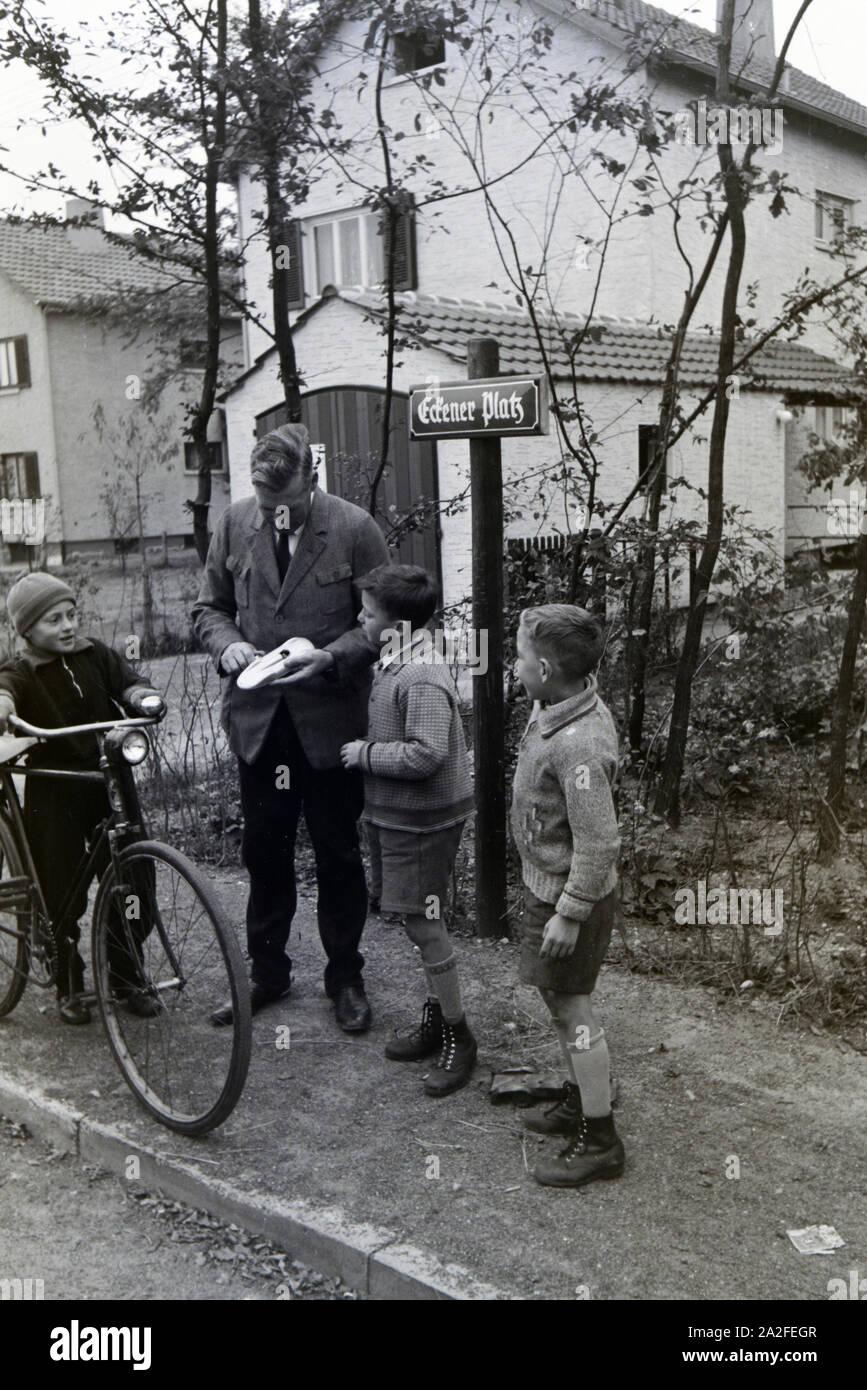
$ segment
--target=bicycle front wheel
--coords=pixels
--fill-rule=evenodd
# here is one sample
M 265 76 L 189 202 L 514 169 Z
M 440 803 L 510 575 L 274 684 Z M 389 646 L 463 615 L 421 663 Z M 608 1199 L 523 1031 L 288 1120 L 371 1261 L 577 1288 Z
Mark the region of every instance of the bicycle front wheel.
M 123 850 L 102 878 L 94 910 L 92 956 L 96 991 L 109 1043 L 120 1070 L 141 1104 L 164 1125 L 183 1134 L 203 1134 L 223 1122 L 235 1106 L 246 1080 L 251 1048 L 251 1014 L 246 972 L 233 929 L 207 880 L 184 855 L 157 841 L 140 841 Z M 233 1021 L 230 1027 L 214 1029 L 209 1015 L 229 998 L 232 1003 Z
M 14 834 L 5 817 L 0 817 L 0 1017 L 10 1013 L 18 1003 L 27 983 L 30 955 L 29 929 L 32 909 L 29 878 L 25 875 Z

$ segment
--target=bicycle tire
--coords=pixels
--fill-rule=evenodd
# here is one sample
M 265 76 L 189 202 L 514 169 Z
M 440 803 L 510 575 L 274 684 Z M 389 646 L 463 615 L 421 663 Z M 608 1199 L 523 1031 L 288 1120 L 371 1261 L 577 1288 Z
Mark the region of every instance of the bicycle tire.
M 22 922 L 22 912 L 32 912 L 32 904 L 24 908 L 14 905 L 14 889 L 11 894 L 12 900 L 8 905 L 2 901 L 4 884 L 9 884 L 11 879 L 26 879 L 13 829 L 4 815 L 0 817 L 0 1018 L 9 1014 L 19 1002 L 27 983 L 30 960 L 30 937 Z M 23 932 L 21 936 L 9 934 Z
M 242 955 L 229 921 L 210 884 L 186 856 L 162 842 L 143 840 L 124 848 L 103 876 L 93 911 L 92 962 L 97 997 L 110 1047 L 125 1080 L 142 1106 L 168 1128 L 189 1135 L 204 1134 L 226 1120 L 241 1095 L 249 1066 L 252 1030 L 249 991 Z M 160 1007 L 152 1018 L 132 1014 L 125 999 L 133 988 Z M 227 1028 L 213 1029 L 209 1014 L 226 1001 L 231 998 L 234 1022 Z M 179 893 L 183 893 L 181 912 L 190 914 L 179 921 Z

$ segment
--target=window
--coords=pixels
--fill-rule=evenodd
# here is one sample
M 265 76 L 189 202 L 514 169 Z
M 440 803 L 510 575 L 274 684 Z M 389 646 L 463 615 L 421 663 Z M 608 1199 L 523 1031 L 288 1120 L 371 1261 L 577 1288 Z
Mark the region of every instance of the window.
M 814 431 L 821 439 L 830 440 L 840 439 L 842 428 L 852 422 L 853 412 L 851 408 L 839 406 L 814 406 Z
M 7 388 L 18 388 L 30 385 L 29 357 L 26 336 L 0 339 L 0 390 Z
M 647 488 L 647 480 L 646 476 L 652 464 L 658 436 L 658 425 L 640 425 L 638 431 L 638 442 L 640 491 L 645 492 Z M 667 456 L 663 464 L 663 475 L 662 492 L 667 491 Z
M 221 472 L 225 470 L 222 441 L 206 442 L 208 465 L 210 472 Z M 198 473 L 195 451 L 196 446 L 191 441 L 184 441 L 184 468 L 187 473 Z
M 386 273 L 386 242 L 382 232 L 380 214 L 357 210 L 331 218 L 314 221 L 306 225 L 305 236 L 310 252 L 305 280 L 308 294 L 317 298 L 328 285 L 340 286 L 359 285 L 378 287 L 383 284 Z M 399 290 L 414 289 L 416 285 L 414 212 L 410 210 L 401 216 L 397 225 L 395 245 L 395 288 Z
M 854 201 L 829 193 L 817 191 L 815 206 L 815 232 L 816 240 L 827 245 L 834 244 L 853 224 Z
M 38 462 L 37 453 L 0 454 L 0 498 L 9 499 L 37 498 L 40 494 Z
M 426 69 L 445 62 L 445 44 L 443 38 L 424 28 L 419 28 L 394 36 L 395 71 L 401 75 Z
M 318 296 L 326 286 L 364 285 L 371 286 L 382 284 L 385 272 L 382 239 L 379 232 L 379 216 L 374 213 L 358 213 L 315 224 L 311 227 L 312 234 L 314 269 L 314 292 Z

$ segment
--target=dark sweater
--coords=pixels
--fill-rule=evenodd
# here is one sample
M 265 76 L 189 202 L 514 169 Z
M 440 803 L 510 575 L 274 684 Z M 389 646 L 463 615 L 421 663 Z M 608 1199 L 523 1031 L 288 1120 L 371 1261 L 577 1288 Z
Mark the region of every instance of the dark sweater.
M 96 639 L 79 638 L 75 649 L 66 656 L 29 652 L 0 664 L 0 689 L 11 696 L 18 716 L 37 727 L 50 728 L 115 719 L 133 691 L 151 691 L 152 687 L 120 654 Z M 99 757 L 96 737 L 92 732 L 38 744 L 30 750 L 29 761 L 34 766 L 87 769 L 97 769 Z

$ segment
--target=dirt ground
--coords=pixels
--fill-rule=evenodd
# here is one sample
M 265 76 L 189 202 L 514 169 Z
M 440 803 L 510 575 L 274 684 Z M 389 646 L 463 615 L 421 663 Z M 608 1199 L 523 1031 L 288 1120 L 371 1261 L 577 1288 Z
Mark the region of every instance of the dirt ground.
M 107 1172 L 55 1152 L 27 1135 L 26 1129 L 0 1119 L 0 1278 L 40 1280 L 44 1300 L 148 1300 L 331 1301 L 358 1297 L 339 1283 L 293 1263 L 270 1243 L 179 1203 L 164 1201 Z
M 295 982 L 290 999 L 256 1017 L 250 1077 L 240 1104 L 220 1130 L 198 1142 L 170 1135 L 139 1112 L 112 1062 L 99 1026 L 75 1030 L 62 1027 L 44 998 L 33 988 L 0 1028 L 0 1069 L 74 1105 L 95 1119 L 119 1123 L 151 1148 L 185 1158 L 245 1190 L 339 1206 L 351 1220 L 372 1222 L 522 1298 L 827 1300 L 828 1280 L 867 1266 L 867 1177 L 863 1164 L 867 1060 L 840 1040 L 777 1024 L 774 1003 L 745 995 L 727 1002 L 706 989 L 668 983 L 609 965 L 603 970 L 597 997 L 620 1087 L 616 1120 L 628 1153 L 625 1177 L 578 1193 L 538 1188 L 528 1171 L 546 1142 L 523 1134 L 520 1112 L 488 1101 L 490 1072 L 519 1064 L 556 1067 L 557 1055 L 538 996 L 517 984 L 516 948 L 510 943 L 457 942 L 468 1014 L 481 1043 L 478 1071 L 468 1088 L 440 1102 L 422 1095 L 423 1064 L 402 1067 L 384 1060 L 382 1048 L 390 1028 L 413 1022 L 422 996 L 418 957 L 397 928 L 372 917 L 365 932 L 366 978 L 376 1021 L 369 1035 L 350 1038 L 339 1031 L 321 989 L 322 956 L 310 894 L 304 894 L 293 931 Z M 785 1231 L 819 1223 L 833 1224 L 847 1244 L 826 1259 L 797 1254 Z M 233 921 L 242 923 L 246 887 L 241 873 L 221 871 L 214 876 Z M 290 1050 L 277 1049 L 278 1027 L 290 1025 Z

